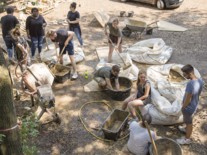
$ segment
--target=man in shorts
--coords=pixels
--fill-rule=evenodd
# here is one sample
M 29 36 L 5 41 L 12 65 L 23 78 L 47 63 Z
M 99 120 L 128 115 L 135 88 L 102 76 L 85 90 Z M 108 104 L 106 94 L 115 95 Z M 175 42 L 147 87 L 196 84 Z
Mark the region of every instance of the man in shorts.
M 47 37 L 51 39 L 54 43 L 56 48 L 57 60 L 59 63 L 59 60 L 62 65 L 63 63 L 63 54 L 66 54 L 66 51 L 68 51 L 69 58 L 70 58 L 73 69 L 73 72 L 72 79 L 77 79 L 78 77 L 78 75 L 76 69 L 76 64 L 73 54 L 74 56 L 74 49 L 72 41 L 72 38 L 74 34 L 74 32 L 70 31 L 60 30 L 56 30 L 58 31 L 48 31 L 47 33 Z M 60 55 L 64 47 L 65 45 L 65 48 L 62 54 Z
M 94 78 L 93 78 L 98 84 L 101 88 L 105 89 L 106 87 L 106 86 L 111 89 L 113 90 L 113 88 L 111 84 L 111 79 L 115 78 L 115 82 L 116 90 L 119 90 L 119 85 L 118 76 L 120 69 L 118 65 L 114 65 L 113 67 L 107 66 L 101 68 L 94 73 Z
M 183 100 L 182 112 L 183 116 L 183 121 L 186 125 L 186 127 L 180 126 L 178 127 L 180 131 L 187 133 L 185 134 L 187 135 L 181 138 L 182 139 L 177 139 L 177 142 L 180 144 L 190 144 L 191 142 L 190 138 L 192 133 L 192 125 L 194 113 L 196 110 L 198 106 L 199 102 L 199 96 L 202 90 L 204 84 L 201 78 L 198 79 L 194 74 L 194 69 L 190 64 L 186 65 L 182 68 L 181 69 L 185 78 L 190 79 L 190 80 L 187 84 L 184 97 Z

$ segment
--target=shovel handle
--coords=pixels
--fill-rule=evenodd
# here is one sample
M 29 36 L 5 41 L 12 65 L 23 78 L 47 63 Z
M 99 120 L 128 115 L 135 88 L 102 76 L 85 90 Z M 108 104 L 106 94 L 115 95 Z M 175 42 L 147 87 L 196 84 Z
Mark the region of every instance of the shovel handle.
M 158 155 L 157 151 L 154 140 L 151 134 L 147 121 L 144 122 L 150 136 L 152 144 L 153 144 L 153 147 L 155 151 L 155 155 Z
M 64 51 L 66 46 L 64 46 L 60 54 L 60 57 L 62 55 L 63 51 Z

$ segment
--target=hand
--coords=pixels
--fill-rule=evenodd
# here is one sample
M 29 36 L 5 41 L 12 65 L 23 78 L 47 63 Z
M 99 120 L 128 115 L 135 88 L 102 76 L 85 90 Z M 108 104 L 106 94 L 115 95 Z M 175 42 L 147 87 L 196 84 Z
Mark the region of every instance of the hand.
M 29 35 L 26 36 L 30 39 L 31 39 L 31 36 Z
M 116 45 L 115 50 L 119 51 L 118 50 L 118 47 Z
M 68 44 L 68 40 L 66 40 L 64 44 L 66 47 Z
M 57 62 L 60 62 L 60 58 L 58 56 L 57 58 Z

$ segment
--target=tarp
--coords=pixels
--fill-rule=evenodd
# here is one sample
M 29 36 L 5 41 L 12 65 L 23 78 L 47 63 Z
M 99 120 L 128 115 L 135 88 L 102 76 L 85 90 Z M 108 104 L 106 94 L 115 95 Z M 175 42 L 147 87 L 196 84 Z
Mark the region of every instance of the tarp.
M 55 46 L 54 44 L 50 44 L 49 47 L 49 49 L 51 50 L 47 51 L 47 48 L 40 53 L 40 57 L 42 62 L 49 62 L 53 60 L 57 61 L 56 51 Z M 76 63 L 84 60 L 85 56 L 83 51 L 80 47 L 76 46 L 79 44 L 75 41 L 74 42 L 74 58 L 76 62 Z M 68 54 L 64 54 L 63 57 L 63 65 L 65 65 L 65 66 L 69 64 L 71 64 L 71 62 Z
M 177 32 L 181 31 L 180 32 L 188 30 L 187 28 L 176 25 L 169 22 L 163 21 L 162 20 L 157 22 L 158 28 L 158 30 L 169 31 L 179 31 Z
M 183 96 L 184 96 L 186 85 L 189 80 L 185 79 L 183 81 L 179 82 L 168 81 L 169 76 L 170 74 L 170 70 L 176 71 L 178 73 L 182 76 L 181 68 L 185 65 L 177 64 L 167 64 L 165 65 L 156 65 L 152 66 L 147 69 L 147 79 L 150 81 L 151 87 L 152 104 L 149 104 L 143 107 L 139 107 L 142 114 L 143 115 L 148 112 L 151 114 L 152 118 L 152 124 L 156 124 L 169 125 L 183 122 L 183 117 L 181 112 Z M 201 77 L 197 69 L 194 68 L 194 72 L 196 77 L 200 78 Z
M 104 57 L 98 64 L 96 68 L 96 70 L 100 69 L 102 67 L 107 66 L 111 66 L 111 67 L 116 64 L 121 66 L 119 76 L 126 77 L 133 81 L 136 80 L 137 80 L 139 70 L 138 69 L 133 63 L 128 53 L 121 53 L 121 55 L 123 59 L 127 65 L 131 64 L 132 65 L 128 68 L 124 70 L 123 71 L 124 64 L 120 57 L 119 58 L 118 54 L 113 54 L 112 59 L 112 63 L 108 63 L 108 57 Z M 84 90 L 85 92 L 96 91 L 101 91 L 101 90 L 98 85 L 93 79 L 92 81 L 88 83 L 88 84 L 84 86 Z
M 157 64 L 159 65 L 167 63 L 167 62 L 170 58 L 173 52 L 173 51 L 172 47 L 166 45 L 162 38 L 155 38 L 153 39 L 144 40 L 139 42 L 126 49 L 130 55 L 131 59 L 135 61 L 140 63 L 151 64 Z

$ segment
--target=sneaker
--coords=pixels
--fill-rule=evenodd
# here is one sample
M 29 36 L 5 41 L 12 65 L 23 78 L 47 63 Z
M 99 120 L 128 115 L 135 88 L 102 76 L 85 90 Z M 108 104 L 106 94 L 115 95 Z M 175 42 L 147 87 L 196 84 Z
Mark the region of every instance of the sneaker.
M 15 63 L 13 59 L 9 59 L 9 61 L 13 66 Z
M 78 75 L 76 71 L 72 76 L 72 79 L 77 79 L 78 77 Z
M 32 59 L 36 60 L 38 59 L 34 56 L 32 56 Z
M 129 121 L 128 122 L 129 126 L 133 121 L 138 121 L 138 117 L 137 116 L 134 120 L 133 118 Z
M 183 137 L 180 139 L 175 140 L 180 144 L 185 145 L 183 144 L 188 144 L 188 146 L 191 142 L 191 140 L 190 139 L 186 139 L 185 136 L 183 139 Z
M 178 126 L 178 129 L 181 131 L 186 133 L 186 127 L 180 126 Z

